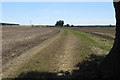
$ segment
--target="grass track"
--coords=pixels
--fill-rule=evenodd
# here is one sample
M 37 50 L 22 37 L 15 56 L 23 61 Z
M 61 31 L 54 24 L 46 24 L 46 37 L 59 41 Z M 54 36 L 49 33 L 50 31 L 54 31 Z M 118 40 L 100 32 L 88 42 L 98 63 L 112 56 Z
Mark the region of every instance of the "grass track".
M 109 51 L 111 49 L 113 42 L 112 40 L 107 39 L 97 36 L 90 34 L 88 34 L 83 32 L 72 30 L 68 30 L 71 32 L 75 34 L 76 35 L 77 35 L 82 39 L 83 39 L 84 42 L 85 40 L 86 45 L 90 46 L 94 46 L 99 48 L 103 50 Z
M 112 45 L 112 41 L 110 40 L 105 39 L 100 37 L 91 35 L 92 34 L 87 34 L 82 32 L 68 29 L 62 29 L 63 33 L 52 43 L 51 43 L 46 47 L 40 51 L 30 59 L 28 60 L 29 61 L 23 62 L 22 68 L 21 66 L 18 70 L 19 71 L 13 72 L 15 74 L 11 76 L 13 77 L 17 76 L 22 73 L 26 73 L 31 71 L 48 72 L 53 72 L 66 71 L 70 71 L 74 69 L 76 64 L 83 61 L 87 59 L 87 58 L 90 54 L 101 55 L 106 55 L 107 53 L 110 49 Z

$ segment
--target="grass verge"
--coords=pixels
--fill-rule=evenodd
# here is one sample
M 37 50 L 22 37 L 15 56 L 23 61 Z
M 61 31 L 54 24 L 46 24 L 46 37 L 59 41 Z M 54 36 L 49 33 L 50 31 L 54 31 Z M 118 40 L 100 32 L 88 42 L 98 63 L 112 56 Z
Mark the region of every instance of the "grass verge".
M 90 48 L 96 48 L 92 50 L 94 50 L 97 49 L 98 51 L 98 52 L 97 51 L 93 51 L 93 52 L 98 53 L 99 52 L 99 49 L 100 50 L 107 54 L 106 52 L 107 52 L 111 49 L 113 42 L 113 40 L 106 39 L 99 36 L 94 36 L 96 35 L 89 34 L 82 32 L 69 29 L 66 29 L 66 30 L 71 32 L 76 35 L 79 36 L 82 41 L 83 44 L 87 47 L 88 46 Z M 102 53 L 101 52 L 101 54 L 102 54 Z

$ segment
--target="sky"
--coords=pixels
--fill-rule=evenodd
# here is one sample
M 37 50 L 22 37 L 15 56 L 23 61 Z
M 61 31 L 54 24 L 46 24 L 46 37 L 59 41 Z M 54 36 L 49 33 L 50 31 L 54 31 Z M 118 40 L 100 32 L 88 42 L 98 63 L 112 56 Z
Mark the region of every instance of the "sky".
M 113 6 L 112 2 L 2 2 L 2 21 L 0 21 L 0 22 L 17 23 L 24 25 L 29 25 L 31 20 L 31 22 L 32 24 L 37 25 L 53 25 L 59 20 L 64 20 L 65 24 L 76 25 L 104 25 L 115 24 L 115 19 L 114 15 L 115 15 Z
M 3 2 L 112 2 L 113 0 L 0 0 Z M 120 0 L 115 0 L 114 1 L 118 1 L 116 2 L 120 1 Z

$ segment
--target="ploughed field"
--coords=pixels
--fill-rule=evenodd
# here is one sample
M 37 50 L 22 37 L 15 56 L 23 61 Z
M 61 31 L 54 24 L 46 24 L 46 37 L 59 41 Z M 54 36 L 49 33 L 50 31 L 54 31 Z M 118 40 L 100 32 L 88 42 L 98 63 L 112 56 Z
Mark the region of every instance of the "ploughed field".
M 15 57 L 16 57 L 20 55 L 24 52 L 37 45 L 47 39 L 51 37 L 60 31 L 55 29 L 49 28 L 41 28 L 26 26 L 2 26 L 2 41 L 3 39 L 2 46 L 2 58 L 3 64 L 4 64 L 9 61 Z
M 3 38 L 3 42 L 2 46 L 3 46 L 2 52 L 3 62 L 3 78 L 36 78 L 59 77 L 63 76 L 68 78 L 73 77 L 78 77 L 83 78 L 89 76 L 87 77 L 93 77 L 95 76 L 95 72 L 96 66 L 98 66 L 105 56 L 109 51 L 111 48 L 113 43 L 113 39 L 107 37 L 113 37 L 115 32 L 114 33 L 114 28 L 64 28 L 60 28 L 40 27 L 20 26 L 3 26 L 2 36 Z M 87 76 L 83 76 L 83 75 L 87 75 Z M 95 34 L 92 33 L 97 33 Z

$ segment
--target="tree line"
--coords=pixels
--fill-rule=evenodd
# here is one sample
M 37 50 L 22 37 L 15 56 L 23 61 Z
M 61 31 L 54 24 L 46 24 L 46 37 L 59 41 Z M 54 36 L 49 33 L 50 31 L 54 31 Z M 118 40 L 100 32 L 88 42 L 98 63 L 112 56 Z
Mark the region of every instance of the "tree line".
M 56 22 L 55 26 L 52 27 L 115 27 L 115 25 L 110 25 L 112 24 L 108 25 L 79 25 L 77 26 L 68 24 L 64 25 L 64 21 L 62 20 L 60 20 Z

